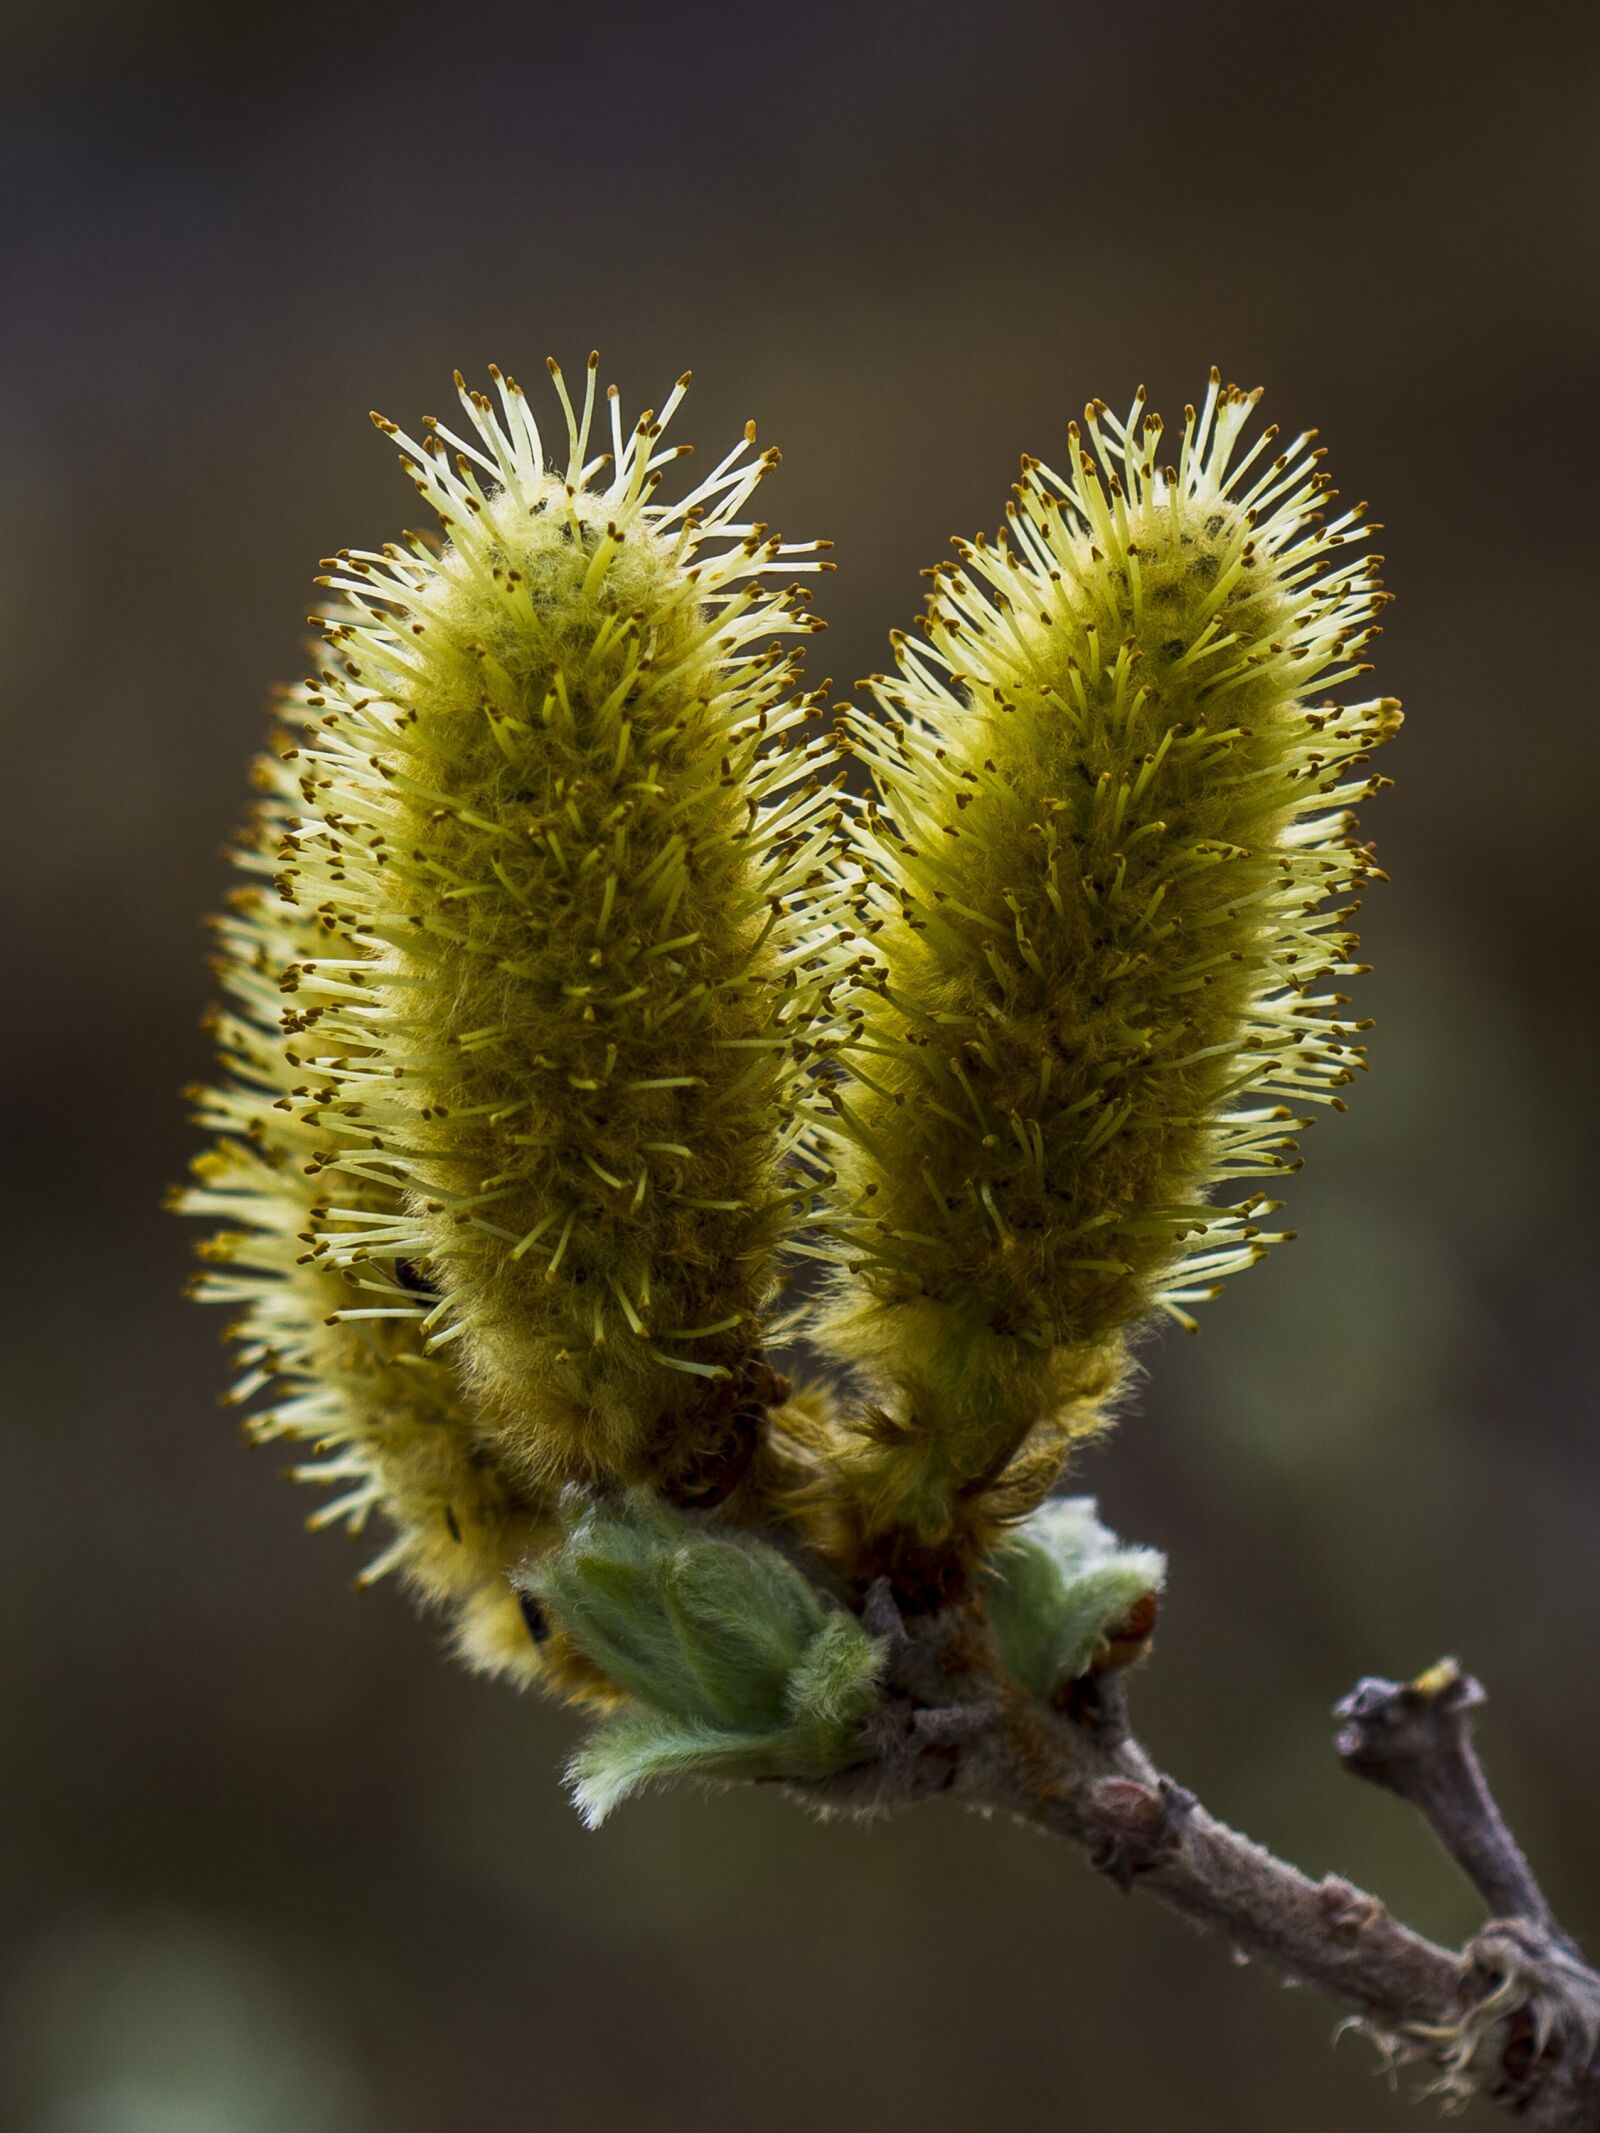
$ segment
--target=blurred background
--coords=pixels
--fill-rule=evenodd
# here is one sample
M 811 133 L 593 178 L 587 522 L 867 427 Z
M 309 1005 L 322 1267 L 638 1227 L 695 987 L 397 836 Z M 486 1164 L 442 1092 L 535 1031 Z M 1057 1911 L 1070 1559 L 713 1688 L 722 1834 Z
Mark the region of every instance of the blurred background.
M 1596 1273 L 1593 390 L 1600 347 L 1597 16 L 1532 0 L 1501 18 L 1399 4 L 1089 7 L 1076 0 L 745 7 L 216 8 L 199 0 L 13 0 L 0 43 L 1 664 L 5 729 L 7 1402 L 0 1610 L 0 2123 L 38 2133 L 463 2133 L 485 2127 L 668 2133 L 887 2128 L 1306 2133 L 1407 2124 L 1359 2041 L 1326 2050 L 1333 2017 L 1089 1874 L 1070 1850 L 934 1807 L 874 1829 L 815 1827 L 776 1796 L 652 1797 L 585 1835 L 559 1790 L 570 1721 L 449 1669 L 395 1590 L 351 1598 L 358 1547 L 301 1531 L 309 1504 L 218 1410 L 221 1316 L 180 1302 L 191 1240 L 158 1204 L 193 1148 L 178 1090 L 206 1069 L 204 937 L 272 682 L 298 677 L 316 559 L 410 523 L 414 497 L 365 414 L 445 414 L 451 372 L 602 356 L 634 409 L 695 366 L 682 434 L 717 449 L 751 413 L 788 458 L 763 502 L 787 532 L 837 539 L 812 674 L 844 691 L 876 665 L 950 534 L 996 523 L 1021 449 L 1052 455 L 1088 394 L 1179 410 L 1215 360 L 1287 427 L 1318 424 L 1343 494 L 1374 500 L 1396 594 L 1376 681 L 1411 713 L 1370 824 L 1393 879 L 1366 911 L 1376 1072 L 1311 1139 L 1290 1207 L 1303 1239 L 1152 1353 L 1144 1408 L 1079 1469 L 1121 1531 L 1171 1551 L 1170 1604 L 1136 1707 L 1150 1745 L 1208 1803 L 1316 1872 L 1338 1868 L 1452 1942 L 1479 1922 L 1473 1899 L 1401 1806 L 1340 1776 L 1326 1710 L 1362 1671 L 1407 1672 L 1452 1649 L 1491 1685 L 1486 1752 L 1508 1809 L 1575 1931 L 1600 1942 Z

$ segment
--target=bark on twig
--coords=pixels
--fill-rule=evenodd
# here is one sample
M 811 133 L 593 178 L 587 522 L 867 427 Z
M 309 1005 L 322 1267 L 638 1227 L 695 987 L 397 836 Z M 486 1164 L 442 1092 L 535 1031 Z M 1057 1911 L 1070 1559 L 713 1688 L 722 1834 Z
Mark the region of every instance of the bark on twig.
M 1429 2090 L 1450 2110 L 1478 2095 L 1498 2102 L 1541 2133 L 1600 2133 L 1600 1978 L 1558 1926 L 1490 1796 L 1468 1739 L 1467 1714 L 1483 1697 L 1477 1686 L 1442 1666 L 1406 1689 L 1366 1681 L 1340 1708 L 1339 1753 L 1348 1766 L 1414 1800 L 1500 1916 L 1458 1952 L 1408 1929 L 1375 1897 L 1332 1875 L 1318 1882 L 1225 1825 L 1152 1763 L 1129 1730 L 1118 1684 L 1091 1680 L 1060 1709 L 1038 1704 L 1001 1671 L 980 1617 L 956 1607 L 888 1628 L 888 1705 L 875 1730 L 873 1759 L 818 1786 L 795 1788 L 815 1806 L 872 1810 L 942 1791 L 1073 1841 L 1124 1890 L 1142 1889 L 1242 1951 L 1331 1996 L 1394 2058 L 1430 2067 Z M 886 1596 L 873 1596 L 877 1618 L 893 1611 Z
M 1554 1930 L 1551 1909 L 1487 1784 L 1472 1738 L 1472 1713 L 1487 1701 L 1481 1685 L 1446 1658 L 1407 1684 L 1367 1677 L 1335 1707 L 1334 1716 L 1342 1722 L 1334 1744 L 1346 1768 L 1413 1804 L 1483 1898 L 1492 1915 L 1521 1918 Z

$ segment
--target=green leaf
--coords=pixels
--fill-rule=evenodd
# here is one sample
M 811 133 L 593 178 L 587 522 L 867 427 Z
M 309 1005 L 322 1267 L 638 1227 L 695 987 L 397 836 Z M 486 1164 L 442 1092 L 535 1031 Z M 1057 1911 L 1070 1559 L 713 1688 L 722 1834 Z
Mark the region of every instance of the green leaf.
M 1166 1559 L 1156 1550 L 1124 1545 L 1097 1517 L 1095 1499 L 1083 1497 L 1048 1501 L 997 1552 L 984 1576 L 992 1630 L 1009 1672 L 1036 1696 L 1047 1700 L 1061 1684 L 1086 1672 L 1110 1632 L 1143 1597 L 1162 1588 Z
M 597 1825 L 617 1802 L 647 1783 L 688 1775 L 704 1779 L 817 1778 L 858 1759 L 862 1724 L 877 1703 L 881 1648 L 854 1617 L 823 1597 L 779 1551 L 746 1535 L 702 1532 L 641 1489 L 622 1501 L 575 1510 L 563 1546 L 520 1578 L 582 1650 L 632 1701 L 594 1730 L 570 1768 L 577 1804 L 589 1824 Z

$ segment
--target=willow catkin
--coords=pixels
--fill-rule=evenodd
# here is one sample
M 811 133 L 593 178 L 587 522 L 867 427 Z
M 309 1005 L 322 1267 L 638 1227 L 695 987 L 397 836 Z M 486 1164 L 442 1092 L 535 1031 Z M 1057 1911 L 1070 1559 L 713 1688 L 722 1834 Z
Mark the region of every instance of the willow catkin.
M 1274 454 L 1274 428 L 1239 450 L 1257 394 L 1222 387 L 1216 372 L 1170 457 L 1141 394 L 1125 424 L 1096 401 L 1072 430 L 1066 475 L 1027 458 L 999 539 L 956 542 L 959 562 L 934 571 L 922 649 L 896 636 L 897 673 L 872 685 L 878 711 L 850 716 L 847 744 L 870 765 L 876 789 L 858 819 L 859 913 L 877 963 L 834 1108 L 838 1261 L 820 1337 L 865 1379 L 872 1403 L 840 1450 L 842 1484 L 868 1556 L 960 1554 L 1054 1480 L 1063 1439 L 1099 1424 L 1125 1375 L 1129 1332 L 1160 1310 L 1191 1326 L 1190 1307 L 1273 1243 L 1271 1187 L 1297 1164 L 1294 1136 L 1313 1106 L 1335 1103 L 1362 1059 L 1339 985 L 1356 970 L 1352 893 L 1373 869 L 1350 809 L 1375 786 L 1362 766 L 1399 719 L 1389 699 L 1340 707 L 1309 695 L 1358 674 L 1379 601 L 1375 557 L 1353 558 L 1360 510 L 1329 520 L 1330 490 L 1308 436 Z
M 547 1493 L 515 1485 L 502 1470 L 447 1357 L 429 1357 L 416 1319 L 360 1308 L 371 1296 L 419 1281 L 410 1262 L 378 1259 L 334 1271 L 311 1249 L 316 1230 L 331 1218 L 325 1173 L 336 1143 L 308 1110 L 307 1062 L 283 1024 L 279 975 L 289 963 L 355 946 L 336 914 L 307 915 L 272 884 L 275 848 L 295 816 L 295 789 L 283 765 L 269 757 L 257 766 L 262 799 L 234 857 L 245 879 L 216 930 L 224 1005 L 209 1018 L 222 1070 L 217 1086 L 193 1091 L 199 1120 L 217 1139 L 194 1163 L 192 1182 L 176 1199 L 181 1210 L 222 1224 L 200 1248 L 205 1267 L 193 1291 L 234 1311 L 230 1329 L 242 1369 L 229 1401 L 253 1408 L 247 1426 L 254 1441 L 286 1440 L 315 1448 L 294 1470 L 296 1477 L 335 1490 L 309 1522 L 363 1533 L 376 1516 L 385 1540 L 360 1575 L 363 1585 L 397 1572 L 421 1599 L 446 1611 L 458 1651 L 470 1664 L 525 1680 L 546 1676 L 548 1653 L 507 1579 L 526 1552 L 550 1544 L 559 1531 Z M 403 1223 L 402 1197 L 394 1183 L 377 1176 L 340 1181 L 339 1196 L 367 1226 Z
M 782 639 L 817 628 L 789 575 L 823 568 L 816 543 L 785 545 L 744 512 L 777 453 L 753 453 L 754 425 L 709 475 L 673 504 L 656 500 L 672 450 L 659 441 L 688 381 L 626 431 L 611 390 L 608 451 L 596 450 L 596 359 L 578 410 L 552 363 L 567 434 L 555 469 L 516 382 L 492 372 L 496 401 L 462 386 L 463 433 L 432 423 L 420 445 L 380 418 L 440 528 L 373 552 L 344 551 L 327 566 L 326 664 L 282 706 L 290 743 L 263 771 L 271 796 L 243 859 L 259 881 L 223 932 L 224 982 L 238 1004 L 221 1027 L 226 1085 L 203 1098 L 202 1115 L 222 1136 L 186 1204 L 227 1218 L 204 1291 L 243 1305 L 251 1392 L 272 1375 L 294 1388 L 269 1425 L 332 1443 L 320 1473 L 352 1484 L 328 1517 L 387 1511 L 413 1578 L 518 1633 L 506 1570 L 540 1533 L 561 1484 L 650 1481 L 689 1502 L 714 1498 L 736 1479 L 772 1383 L 764 1364 L 781 1244 L 806 1215 L 812 1066 L 837 1038 L 832 1002 L 842 956 L 831 858 L 836 805 Z

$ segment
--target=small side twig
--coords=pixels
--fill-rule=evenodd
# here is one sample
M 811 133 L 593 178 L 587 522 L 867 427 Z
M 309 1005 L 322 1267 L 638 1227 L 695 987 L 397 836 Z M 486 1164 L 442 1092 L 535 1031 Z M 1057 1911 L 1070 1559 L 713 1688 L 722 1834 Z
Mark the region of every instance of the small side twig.
M 1396 1794 L 1415 1807 L 1482 1897 L 1493 1917 L 1522 1919 L 1566 1940 L 1528 1863 L 1504 1819 L 1488 1785 L 1473 1741 L 1472 1714 L 1488 1700 L 1480 1683 L 1446 1657 L 1406 1684 L 1367 1676 L 1333 1708 L 1340 1723 L 1334 1747 L 1349 1771 Z

